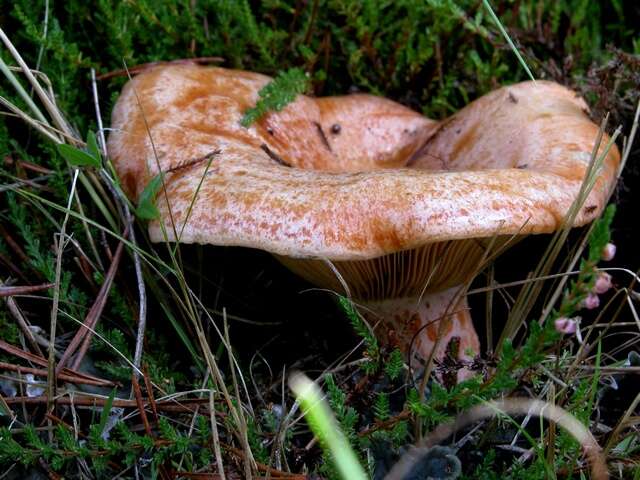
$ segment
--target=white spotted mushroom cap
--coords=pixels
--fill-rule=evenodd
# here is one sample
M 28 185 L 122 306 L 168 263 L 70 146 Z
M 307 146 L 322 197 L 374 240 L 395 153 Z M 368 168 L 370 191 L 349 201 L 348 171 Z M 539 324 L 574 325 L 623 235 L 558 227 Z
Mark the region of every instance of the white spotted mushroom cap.
M 301 96 L 279 113 L 269 113 L 247 129 L 239 124 L 245 110 L 256 103 L 259 91 L 270 79 L 255 73 L 190 65 L 158 67 L 137 76 L 125 86 L 113 112 L 108 151 L 127 193 L 135 199 L 161 167 L 166 173 L 167 196 L 161 191 L 156 201 L 170 241 L 175 241 L 170 214 L 181 242 L 252 247 L 289 257 L 340 260 L 369 259 L 439 241 L 551 232 L 558 228 L 579 191 L 599 129 L 588 117 L 586 103 L 573 92 L 549 81 L 527 82 L 501 88 L 481 98 L 442 122 L 435 122 L 389 100 L 367 95 L 321 98 Z M 594 188 L 574 224 L 586 224 L 600 213 L 615 176 L 620 156 L 615 146 L 610 151 Z M 150 221 L 149 230 L 152 241 L 163 241 L 159 221 Z

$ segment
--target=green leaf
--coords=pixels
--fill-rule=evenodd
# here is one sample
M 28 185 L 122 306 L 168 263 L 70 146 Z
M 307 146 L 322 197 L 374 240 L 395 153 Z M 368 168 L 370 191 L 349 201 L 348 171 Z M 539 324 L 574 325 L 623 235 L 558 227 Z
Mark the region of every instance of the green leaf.
M 159 190 L 162 185 L 162 174 L 155 175 L 144 189 L 140 196 L 137 208 L 136 209 L 136 213 L 138 217 L 144 220 L 152 220 L 159 217 L 159 211 L 155 204 L 155 199 Z
M 80 167 L 88 166 L 98 168 L 101 166 L 100 159 L 95 157 L 84 151 L 70 145 L 64 144 L 58 144 L 56 147 L 61 156 L 73 166 Z
M 107 399 L 101 413 L 99 426 L 98 428 L 101 435 L 103 433 L 109 417 L 116 392 L 116 389 L 114 388 Z
M 89 154 L 100 162 L 101 156 L 100 150 L 98 146 L 95 133 L 89 130 L 86 143 Z

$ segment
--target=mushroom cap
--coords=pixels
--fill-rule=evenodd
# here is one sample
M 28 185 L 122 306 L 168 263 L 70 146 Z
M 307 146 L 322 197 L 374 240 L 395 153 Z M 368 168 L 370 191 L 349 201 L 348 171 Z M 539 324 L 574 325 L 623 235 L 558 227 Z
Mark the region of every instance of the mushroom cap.
M 258 101 L 258 92 L 270 78 L 247 72 L 189 65 L 159 67 L 136 77 L 126 85 L 113 113 L 108 150 L 126 191 L 135 199 L 161 167 L 165 174 L 166 196 L 162 190 L 156 202 L 170 242 L 175 240 L 171 217 L 182 242 L 252 247 L 289 257 L 346 261 L 370 259 L 444 241 L 551 232 L 558 228 L 580 189 L 599 129 L 589 118 L 586 104 L 573 92 L 552 82 L 526 82 L 502 88 L 475 101 L 443 122 L 434 122 L 386 99 L 365 95 L 313 99 L 302 95 L 280 112 L 269 113 L 247 129 L 239 125 L 244 111 Z M 616 175 L 620 155 L 615 146 L 609 151 L 595 186 L 575 220 L 575 226 L 587 223 L 600 213 Z M 164 241 L 159 221 L 150 221 L 149 230 L 152 241 Z

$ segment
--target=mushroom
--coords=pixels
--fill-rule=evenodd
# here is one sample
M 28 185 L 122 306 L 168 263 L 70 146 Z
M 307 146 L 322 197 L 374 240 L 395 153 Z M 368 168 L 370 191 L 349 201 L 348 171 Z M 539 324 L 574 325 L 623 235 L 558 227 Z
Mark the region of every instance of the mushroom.
M 433 353 L 438 360 L 451 353 L 465 363 L 481 351 L 462 286 L 472 280 L 491 243 L 505 245 L 513 238 L 556 231 L 580 190 L 599 129 L 589 118 L 586 103 L 573 92 L 549 81 L 527 82 L 504 87 L 478 99 L 439 123 L 383 98 L 362 94 L 324 98 L 299 97 L 280 112 L 270 112 L 248 128 L 239 125 L 244 111 L 256 103 L 259 91 L 270 79 L 255 73 L 190 65 L 160 67 L 139 75 L 126 85 L 114 109 L 108 146 L 110 155 L 128 195 L 135 199 L 161 167 L 167 189 L 157 197 L 160 219 L 149 223 L 150 240 L 164 241 L 160 222 L 164 222 L 168 240 L 186 243 L 244 246 L 271 252 L 288 268 L 316 285 L 344 293 L 345 288 L 377 324 L 376 331 L 384 340 L 401 347 L 415 365 Z M 596 218 L 603 208 L 620 159 L 615 145 L 609 152 L 594 187 L 573 223 L 578 227 Z

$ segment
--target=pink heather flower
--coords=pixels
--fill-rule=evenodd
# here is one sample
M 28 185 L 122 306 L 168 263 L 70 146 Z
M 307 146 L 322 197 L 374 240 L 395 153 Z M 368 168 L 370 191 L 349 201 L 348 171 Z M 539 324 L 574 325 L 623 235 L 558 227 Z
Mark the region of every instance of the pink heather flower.
M 616 251 L 616 245 L 612 243 L 607 243 L 604 248 L 602 254 L 602 260 L 606 261 L 610 261 L 611 260 L 615 257 Z
M 608 273 L 604 272 L 600 272 L 597 277 L 594 285 L 593 292 L 597 294 L 601 294 L 605 293 L 612 288 L 612 284 L 611 277 Z
M 592 310 L 599 307 L 600 303 L 600 300 L 597 294 L 593 293 L 589 293 L 582 303 L 582 307 L 587 309 Z
M 559 333 L 566 334 L 572 334 L 576 333 L 577 327 L 577 323 L 575 319 L 565 317 L 561 317 L 556 319 L 554 323 L 555 328 Z

